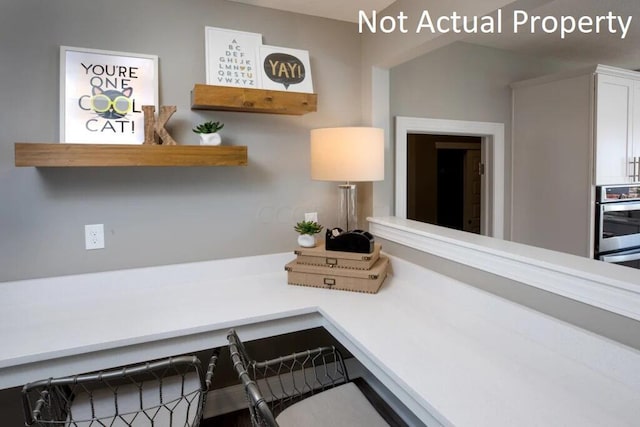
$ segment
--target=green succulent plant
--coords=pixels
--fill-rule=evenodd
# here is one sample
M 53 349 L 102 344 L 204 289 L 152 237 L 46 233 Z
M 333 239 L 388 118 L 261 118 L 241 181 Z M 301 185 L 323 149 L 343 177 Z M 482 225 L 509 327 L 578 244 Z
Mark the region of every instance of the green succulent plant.
M 196 133 L 201 134 L 205 134 L 216 133 L 224 127 L 224 124 L 219 122 L 208 121 L 199 125 L 195 128 L 191 130 Z
M 294 228 L 295 231 L 302 235 L 306 234 L 313 235 L 318 233 L 323 230 L 323 226 L 314 221 L 301 221 L 296 224 Z

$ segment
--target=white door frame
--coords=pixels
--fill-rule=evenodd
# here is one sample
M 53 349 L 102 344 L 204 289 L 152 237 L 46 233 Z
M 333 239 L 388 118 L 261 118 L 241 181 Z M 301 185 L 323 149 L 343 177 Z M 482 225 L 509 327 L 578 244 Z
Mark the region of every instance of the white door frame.
M 405 117 L 398 116 L 395 120 L 396 135 L 395 140 L 395 216 L 406 219 L 407 193 L 407 135 L 411 133 L 475 136 L 482 137 L 483 161 L 485 165 L 485 173 L 486 177 L 483 192 L 485 199 L 482 223 L 483 234 L 498 238 L 504 238 L 505 162 L 504 133 L 504 124 L 500 123 Z

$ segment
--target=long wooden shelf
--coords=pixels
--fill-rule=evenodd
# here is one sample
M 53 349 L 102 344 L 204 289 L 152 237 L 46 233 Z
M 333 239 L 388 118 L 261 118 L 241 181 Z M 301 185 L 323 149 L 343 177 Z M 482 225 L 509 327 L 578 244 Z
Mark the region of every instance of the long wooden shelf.
M 278 114 L 293 115 L 300 115 L 317 111 L 317 94 L 256 89 L 196 84 L 191 94 L 192 109 L 199 110 L 212 110 Z
M 15 143 L 15 166 L 20 167 L 110 167 L 133 166 L 243 166 L 247 165 L 247 146 L 213 146 L 179 145 L 168 146 L 160 145 L 87 144 L 53 143 L 20 143 Z

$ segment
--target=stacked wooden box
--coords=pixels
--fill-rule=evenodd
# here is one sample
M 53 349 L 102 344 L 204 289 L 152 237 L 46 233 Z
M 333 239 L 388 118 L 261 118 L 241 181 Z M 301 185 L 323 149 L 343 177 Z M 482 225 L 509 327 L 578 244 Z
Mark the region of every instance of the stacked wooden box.
M 297 257 L 286 265 L 288 284 L 371 293 L 377 293 L 386 277 L 389 264 L 388 258 L 380 254 L 381 245 L 375 242 L 373 252 L 367 254 L 361 253 L 334 251 L 326 251 L 324 242 L 319 242 L 315 248 L 304 248 L 300 247 L 294 252 Z

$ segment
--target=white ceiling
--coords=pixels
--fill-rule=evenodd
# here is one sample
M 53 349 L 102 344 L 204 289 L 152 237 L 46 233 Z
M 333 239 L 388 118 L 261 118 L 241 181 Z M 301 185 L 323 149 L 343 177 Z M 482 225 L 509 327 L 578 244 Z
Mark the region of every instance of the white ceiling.
M 298 13 L 322 17 L 350 22 L 357 22 L 359 10 L 369 11 L 374 10 L 379 11 L 383 10 L 396 0 L 229 0 L 252 5 Z
M 633 16 L 629 31 L 625 39 L 621 40 L 618 34 L 581 34 L 575 33 L 562 40 L 555 34 L 539 33 L 535 34 L 525 33 L 514 35 L 511 30 L 510 13 L 504 14 L 504 30 L 502 35 L 475 35 L 468 37 L 465 41 L 496 48 L 516 51 L 525 54 L 539 56 L 546 56 L 587 65 L 598 63 L 632 69 L 640 69 L 640 0 L 554 0 L 539 7 L 528 11 L 530 15 L 534 14 L 544 16 L 552 15 L 558 17 L 565 15 L 574 17 L 604 15 L 611 11 L 616 15 Z M 380 12 L 396 0 L 230 0 L 243 3 L 356 23 L 359 10 L 376 10 Z
M 611 10 L 615 15 L 632 16 L 630 28 L 624 40 L 620 39 L 619 34 L 610 34 L 606 32 L 599 34 L 587 34 L 575 33 L 561 40 L 558 35 L 539 33 L 535 34 L 527 33 L 515 35 L 511 32 L 500 36 L 476 35 L 467 39 L 466 41 L 496 48 L 516 51 L 525 54 L 537 56 L 546 56 L 588 65 L 600 63 L 630 69 L 640 69 L 640 0 L 556 0 L 529 11 L 530 15 L 534 14 L 544 16 L 551 15 L 556 17 L 565 16 L 571 17 L 605 15 Z M 509 28 L 513 25 L 509 22 Z

